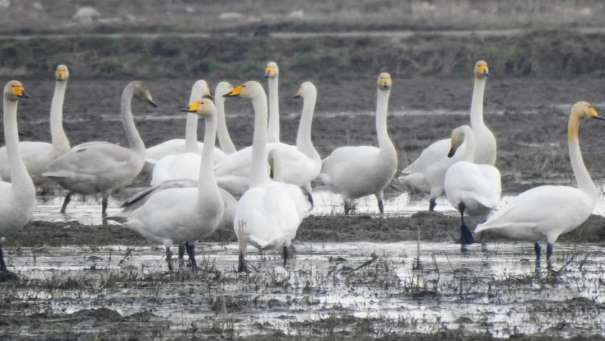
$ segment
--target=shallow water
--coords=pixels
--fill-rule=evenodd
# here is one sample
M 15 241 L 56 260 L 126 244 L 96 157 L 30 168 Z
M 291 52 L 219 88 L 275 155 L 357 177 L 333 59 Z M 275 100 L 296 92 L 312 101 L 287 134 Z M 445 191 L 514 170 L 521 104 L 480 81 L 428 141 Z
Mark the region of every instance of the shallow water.
M 28 278 L 25 284 L 0 290 L 0 301 L 12 303 L 0 308 L 1 315 L 29 315 L 43 312 L 49 316 L 72 313 L 85 309 L 109 308 L 124 316 L 144 312 L 153 314 L 168 323 L 170 332 L 177 334 L 195 326 L 196 330 L 228 330 L 236 335 L 269 334 L 279 331 L 289 334 L 320 334 L 332 331 L 348 331 L 369 324 L 376 334 L 380 331 L 433 333 L 439 331 L 462 328 L 469 332 L 486 332 L 502 337 L 520 333 L 570 336 L 588 333 L 605 335 L 605 315 L 601 311 L 605 302 L 604 248 L 593 245 L 558 245 L 555 255 L 555 270 L 569 263 L 558 277 L 548 277 L 544 269 L 535 274 L 532 245 L 524 243 L 496 243 L 483 246 L 474 245 L 462 255 L 459 245 L 447 243 L 423 243 L 421 253 L 422 270 L 415 270 L 416 244 L 412 242 L 386 243 L 355 242 L 351 243 L 296 243 L 297 255 L 285 270 L 275 252 L 269 252 L 263 256 L 250 249 L 248 260 L 259 271 L 248 275 L 236 274 L 237 254 L 236 244 L 197 244 L 203 255 L 197 258 L 204 270 L 196 276 L 180 278 L 166 273 L 162 248 L 113 246 L 91 248 L 84 246 L 9 249 L 10 264 L 22 276 Z M 53 328 L 49 325 L 22 328 L 20 332 L 40 336 Z M 373 253 L 375 258 L 370 264 L 354 270 L 373 258 Z M 87 328 L 83 333 L 94 333 L 96 328 Z

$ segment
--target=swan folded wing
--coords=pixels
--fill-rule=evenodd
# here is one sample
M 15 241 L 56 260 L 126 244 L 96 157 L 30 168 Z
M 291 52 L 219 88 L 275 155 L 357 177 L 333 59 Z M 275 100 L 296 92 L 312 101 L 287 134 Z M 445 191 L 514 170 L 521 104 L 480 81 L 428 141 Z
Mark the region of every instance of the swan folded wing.
M 220 188 L 228 192 L 236 198 L 240 198 L 249 188 L 249 176 L 233 175 L 228 175 L 221 175 L 216 178 L 217 184 Z
M 249 175 L 252 158 L 252 147 L 246 147 L 239 150 L 234 153 L 227 155 L 219 162 L 215 163 L 215 173 L 217 176 L 234 175 L 238 175 L 245 176 Z
M 506 208 L 498 211 L 484 223 L 477 226 L 475 233 L 486 231 L 493 231 L 511 238 L 534 240 L 548 238 L 550 242 L 554 242 L 559 235 L 574 229 L 586 220 L 592 212 L 593 206 L 587 204 L 588 198 L 586 194 L 574 187 L 562 186 L 539 186 L 522 193 L 515 198 Z
M 402 175 L 408 175 L 417 172 L 423 172 L 431 165 L 443 158 L 446 158 L 450 148 L 450 139 L 443 139 L 437 141 L 433 143 L 423 150 L 417 159 L 403 170 L 401 171 Z
M 199 183 L 195 180 L 185 179 L 181 179 L 179 180 L 170 180 L 148 188 L 146 188 L 139 192 L 135 194 L 122 203 L 120 207 L 124 209 L 124 212 L 130 212 L 145 204 L 150 197 L 154 194 L 164 190 L 172 188 L 176 188 L 197 187 Z
M 445 190 L 449 197 L 452 196 L 458 197 L 463 202 L 465 197 L 476 201 L 486 208 L 494 208 L 499 203 L 501 195 L 501 190 L 500 173 L 495 167 L 482 165 L 478 165 L 468 162 L 458 162 L 449 168 L 446 175 Z
M 375 158 L 379 155 L 380 151 L 377 147 L 369 146 L 348 146 L 335 149 L 322 163 L 322 173 L 330 173 L 330 176 L 337 177 L 343 176 L 350 177 L 357 177 L 362 176 L 366 172 L 352 174 L 353 172 L 357 172 L 360 170 L 369 170 L 373 167 Z

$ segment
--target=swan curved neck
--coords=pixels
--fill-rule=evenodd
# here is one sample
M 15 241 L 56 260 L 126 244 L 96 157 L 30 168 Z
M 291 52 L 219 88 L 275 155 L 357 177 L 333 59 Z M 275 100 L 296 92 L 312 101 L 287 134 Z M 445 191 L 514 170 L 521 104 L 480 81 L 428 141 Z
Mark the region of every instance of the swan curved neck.
M 592 180 L 590 175 L 584 163 L 579 141 L 579 132 L 581 121 L 579 117 L 572 115 L 569 120 L 568 129 L 568 144 L 570 160 L 573 172 L 579 189 L 596 199 L 598 195 L 599 191 Z
M 268 142 L 280 142 L 280 117 L 279 106 L 278 83 L 279 77 L 277 76 L 268 79 L 269 97 L 269 128 Z
M 4 133 L 7 151 L 12 184 L 22 188 L 22 185 L 29 185 L 33 188 L 33 183 L 21 157 L 19 149 L 19 142 L 17 116 L 17 109 L 18 105 L 16 101 L 9 101 L 4 98 L 3 107 L 4 115 L 3 119 L 4 129 Z
M 140 136 L 135 124 L 132 112 L 132 102 L 134 95 L 134 86 L 128 85 L 123 91 L 121 99 L 121 103 L 122 119 L 128 141 L 130 149 L 134 151 L 143 156 L 145 155 L 145 146 Z
M 390 90 L 378 90 L 377 99 L 376 129 L 377 131 L 378 144 L 381 152 L 389 152 L 396 153 L 395 148 L 389 136 L 387 128 L 387 112 L 390 93 Z
M 225 107 L 225 100 L 221 95 L 217 95 L 215 99 L 215 104 L 217 111 L 217 131 L 220 148 L 227 154 L 231 154 L 236 152 L 236 148 L 229 134 L 226 122 Z M 219 93 L 216 90 L 215 93 Z
M 217 122 L 215 113 L 214 113 L 205 118 L 205 128 L 204 141 L 201 158 L 198 181 L 198 196 L 201 197 L 207 194 L 205 190 L 208 186 L 217 187 L 214 171 L 214 148 L 216 137 L 216 128 Z
M 198 121 L 198 114 L 188 113 L 186 119 L 185 145 L 186 152 L 197 153 L 199 152 L 198 147 L 198 142 L 197 144 L 198 139 L 197 135 Z
M 475 78 L 473 90 L 471 106 L 470 113 L 471 125 L 472 127 L 483 126 L 485 125 L 483 116 L 484 108 L 484 97 L 486 82 L 485 78 L 481 79 Z
M 58 151 L 69 150 L 70 148 L 70 142 L 64 131 L 63 122 L 63 114 L 64 98 L 66 90 L 67 81 L 56 81 L 53 95 L 51 105 L 50 120 L 51 140 L 53 148 Z
M 320 160 L 320 157 L 312 142 L 311 135 L 312 124 L 317 95 L 315 92 L 306 94 L 303 100 L 303 107 L 300 121 L 297 134 L 296 145 L 298 149 L 308 157 L 314 160 Z
M 474 162 L 475 149 L 476 149 L 474 133 L 473 133 L 472 129 L 469 128 L 464 130 L 464 146 L 465 144 L 464 152 L 462 155 L 461 160 L 463 161 Z
M 269 181 L 270 179 L 268 174 L 267 163 L 267 103 L 266 96 L 264 94 L 252 97 L 252 102 L 254 110 L 254 128 L 252 150 L 252 165 L 250 182 L 250 186 L 258 185 Z

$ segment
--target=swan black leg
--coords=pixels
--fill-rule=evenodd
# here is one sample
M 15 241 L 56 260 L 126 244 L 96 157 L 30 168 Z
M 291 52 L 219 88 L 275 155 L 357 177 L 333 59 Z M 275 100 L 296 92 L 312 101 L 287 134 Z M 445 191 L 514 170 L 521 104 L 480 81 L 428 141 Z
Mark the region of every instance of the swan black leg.
M 288 247 L 285 245 L 284 245 L 282 250 L 283 264 L 284 268 L 286 266 L 288 258 L 289 258 L 289 254 Z
M 183 268 L 184 264 L 185 245 L 184 244 L 180 244 L 178 248 L 178 262 L 179 270 Z
M 434 211 L 434 209 L 436 206 L 436 199 L 432 198 L 431 198 L 429 202 L 429 211 Z
M 65 214 L 66 213 L 66 209 L 71 200 L 71 198 L 72 192 L 68 192 L 64 199 L 61 210 L 60 211 L 61 214 Z
M 104 193 L 103 192 L 102 201 L 102 216 L 106 217 L 105 216 L 107 215 L 106 210 L 107 212 L 108 200 L 108 194 Z
M 3 251 L 1 245 L 0 246 L 0 272 L 6 272 L 8 271 L 4 260 Z
M 197 265 L 195 258 L 195 247 L 193 243 L 187 242 L 186 241 L 185 246 L 191 265 L 191 270 L 193 271 L 197 271 L 198 268 Z
M 384 215 L 384 206 L 383 197 L 382 193 L 375 195 L 378 203 L 378 207 L 381 215 Z
M 170 249 L 170 247 L 166 246 L 166 251 L 165 256 L 166 254 L 166 260 L 168 267 L 169 271 L 171 272 L 173 271 L 172 256 L 172 252 Z
M 536 259 L 536 265 L 539 265 L 541 260 L 541 247 L 539 243 L 537 242 L 535 242 L 534 247 Z
M 249 273 L 244 254 L 241 250 L 239 254 L 239 259 L 238 272 L 244 272 Z
M 12 272 L 8 271 L 4 260 L 3 251 L 1 245 L 0 246 L 0 282 L 7 281 L 13 281 L 18 279 L 17 275 Z
M 465 223 L 464 218 L 465 204 L 461 202 L 458 206 L 461 216 L 461 242 L 463 247 L 468 244 L 470 244 L 474 243 L 474 239 L 472 233 L 469 229 L 467 225 Z
M 344 211 L 345 215 L 349 215 L 350 212 L 352 208 L 351 202 L 349 200 L 345 200 L 344 203 Z
M 554 246 L 552 243 L 548 243 L 547 246 L 547 265 L 549 270 L 553 269 L 552 268 L 552 260 L 551 258 L 554 250 Z

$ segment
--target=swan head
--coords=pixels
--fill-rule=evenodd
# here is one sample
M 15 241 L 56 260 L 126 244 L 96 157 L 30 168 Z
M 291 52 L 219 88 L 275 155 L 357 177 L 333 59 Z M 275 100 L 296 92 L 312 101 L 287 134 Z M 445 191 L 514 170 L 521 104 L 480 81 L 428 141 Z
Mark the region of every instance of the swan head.
M 133 87 L 134 93 L 135 96 L 145 101 L 149 104 L 154 107 L 158 107 L 158 106 L 154 101 L 150 91 L 149 90 L 144 84 L 143 82 L 139 81 L 133 81 L 128 85 Z
M 574 116 L 579 119 L 594 119 L 605 120 L 605 118 L 601 117 L 595 107 L 591 104 L 585 101 L 581 101 L 576 103 L 572 106 L 571 113 Z
M 488 76 L 489 72 L 489 70 L 487 62 L 483 60 L 480 60 L 475 63 L 474 72 L 474 74 L 476 79 L 484 79 Z
M 57 66 L 55 72 L 55 77 L 57 81 L 66 81 L 68 80 L 70 75 L 68 67 L 65 65 L 61 64 Z
M 264 74 L 265 78 L 274 78 L 278 77 L 279 73 L 279 69 L 277 63 L 273 61 L 269 62 L 268 61 L 266 68 L 265 67 L 265 72 Z
M 214 114 L 217 111 L 213 102 L 210 98 L 203 98 L 200 100 L 191 102 L 188 107 L 183 110 L 184 112 L 197 114 L 202 117 L 206 118 Z
M 315 86 L 312 82 L 308 81 L 305 81 L 307 82 L 303 82 L 300 86 L 299 89 L 295 95 L 294 98 L 305 98 L 305 97 L 310 95 L 311 94 L 317 94 L 317 90 Z
M 201 100 L 203 98 L 208 98 L 213 99 L 208 83 L 204 80 L 197 80 L 194 84 L 192 88 L 192 90 L 190 98 L 190 102 L 197 101 Z
M 258 96 L 265 96 L 264 90 L 262 86 L 259 82 L 255 81 L 248 81 L 238 86 L 234 87 L 231 91 L 224 95 L 224 97 L 237 97 L 252 98 Z
M 25 92 L 25 88 L 21 82 L 16 80 L 12 80 L 7 83 L 4 89 L 4 97 L 9 101 L 16 101 L 20 99 L 21 98 L 27 98 L 29 97 L 27 93 Z
M 382 72 L 378 77 L 377 82 L 377 86 L 379 90 L 389 90 L 392 86 L 392 79 L 389 73 L 385 72 Z
M 448 155 L 449 158 L 453 157 L 455 154 L 458 148 L 463 144 L 465 136 L 465 134 L 471 131 L 472 131 L 469 125 L 464 125 L 454 129 L 451 134 L 450 149 Z
M 222 81 L 218 83 L 215 89 L 215 95 L 218 97 L 222 97 L 230 92 L 233 88 L 233 87 L 229 82 L 225 81 Z

